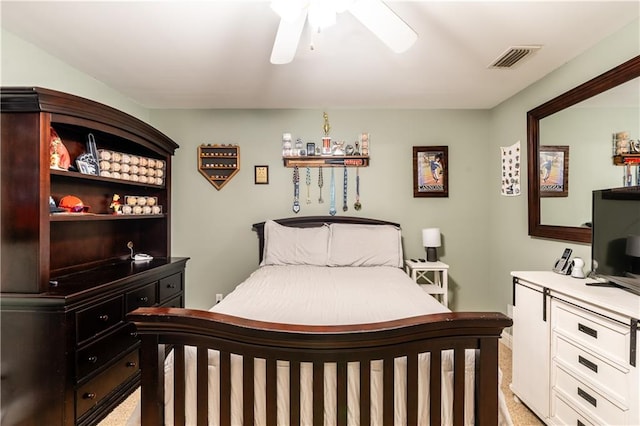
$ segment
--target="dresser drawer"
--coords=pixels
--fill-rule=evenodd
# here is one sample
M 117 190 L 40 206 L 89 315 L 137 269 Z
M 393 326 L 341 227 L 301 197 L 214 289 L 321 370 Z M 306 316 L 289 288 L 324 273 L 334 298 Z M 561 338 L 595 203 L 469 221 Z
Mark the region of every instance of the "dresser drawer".
M 157 282 L 153 282 L 142 287 L 138 289 L 127 293 L 126 296 L 127 312 L 131 312 L 139 307 L 147 307 L 155 305 L 157 302 L 156 292 Z
M 139 358 L 138 349 L 130 353 L 120 360 L 115 364 L 76 390 L 75 396 L 76 398 L 76 418 L 80 417 L 96 405 L 117 387 L 127 379 L 135 374 L 139 371 Z
M 180 308 L 184 306 L 182 300 L 182 296 L 178 296 L 169 300 L 168 300 L 160 305 L 161 307 Z
M 111 299 L 89 308 L 76 313 L 77 341 L 79 343 L 97 335 L 120 323 L 124 320 L 124 315 L 123 300 L 122 295 Z
M 139 343 L 139 339 L 135 336 L 135 327 L 132 323 L 127 325 L 114 333 L 107 336 L 76 352 L 76 373 L 77 381 L 81 381 L 83 378 L 97 370 L 135 345 Z
M 182 273 L 178 273 L 165 278 L 164 278 L 159 281 L 159 297 L 160 303 L 171 297 L 181 292 L 182 290 Z
M 597 314 L 578 308 L 554 299 L 553 307 L 552 320 L 554 331 L 564 335 L 583 344 L 595 352 L 620 364 L 627 365 L 629 361 L 629 327 Z
M 580 377 L 584 377 L 594 383 L 605 393 L 622 402 L 629 403 L 629 395 L 630 373 L 629 369 L 613 364 L 605 359 L 601 358 L 598 354 L 589 353 L 560 336 L 555 336 L 555 342 L 556 346 L 555 353 L 555 361 L 562 363 Z
M 617 404 L 606 398 L 601 392 L 586 384 L 580 381 L 563 368 L 555 364 L 553 368 L 553 389 L 567 398 L 575 408 L 583 411 L 591 417 L 601 420 L 598 423 L 610 425 L 620 425 L 627 424 L 627 420 L 628 406 Z
M 597 425 L 588 420 L 581 414 L 579 413 L 562 398 L 555 391 L 553 394 L 552 406 L 551 423 L 558 425 L 592 426 L 596 426 Z

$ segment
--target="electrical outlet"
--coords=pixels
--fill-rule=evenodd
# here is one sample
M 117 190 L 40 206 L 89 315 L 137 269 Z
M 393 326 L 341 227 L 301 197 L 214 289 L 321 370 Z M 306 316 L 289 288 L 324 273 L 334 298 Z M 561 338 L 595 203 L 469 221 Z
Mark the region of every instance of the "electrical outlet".
M 216 304 L 222 301 L 223 297 L 223 294 L 219 293 L 220 294 L 216 294 Z

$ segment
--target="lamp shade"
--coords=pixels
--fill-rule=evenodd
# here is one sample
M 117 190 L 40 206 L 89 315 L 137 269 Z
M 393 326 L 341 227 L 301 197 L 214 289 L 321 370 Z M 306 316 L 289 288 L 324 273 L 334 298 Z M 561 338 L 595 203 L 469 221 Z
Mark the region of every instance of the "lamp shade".
M 640 235 L 629 235 L 626 240 L 626 247 L 625 254 L 632 257 L 640 257 Z
M 441 236 L 439 228 L 427 228 L 422 230 L 423 247 L 441 247 Z

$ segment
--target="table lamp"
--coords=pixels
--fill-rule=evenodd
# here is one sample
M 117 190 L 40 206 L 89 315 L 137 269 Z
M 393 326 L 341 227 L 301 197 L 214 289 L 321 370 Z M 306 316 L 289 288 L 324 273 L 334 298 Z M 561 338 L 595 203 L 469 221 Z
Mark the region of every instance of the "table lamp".
M 439 228 L 427 228 L 422 230 L 422 234 L 423 244 L 426 250 L 427 260 L 429 262 L 434 262 L 438 261 L 437 251 L 437 247 L 441 247 L 441 236 Z

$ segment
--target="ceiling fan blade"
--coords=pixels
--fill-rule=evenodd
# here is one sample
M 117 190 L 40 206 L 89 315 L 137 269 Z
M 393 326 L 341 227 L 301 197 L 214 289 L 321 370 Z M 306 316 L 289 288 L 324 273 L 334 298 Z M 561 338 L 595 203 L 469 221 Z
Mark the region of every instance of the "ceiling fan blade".
M 294 20 L 290 21 L 283 19 L 281 19 L 275 39 L 270 60 L 272 64 L 285 64 L 291 62 L 295 56 L 302 32 L 307 15 L 306 11 L 304 11 Z
M 380 0 L 355 0 L 348 8 L 349 12 L 390 48 L 397 53 L 402 53 L 411 47 L 417 39 L 417 33 L 410 27 L 384 3 Z

